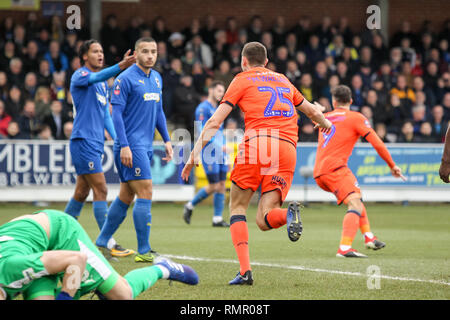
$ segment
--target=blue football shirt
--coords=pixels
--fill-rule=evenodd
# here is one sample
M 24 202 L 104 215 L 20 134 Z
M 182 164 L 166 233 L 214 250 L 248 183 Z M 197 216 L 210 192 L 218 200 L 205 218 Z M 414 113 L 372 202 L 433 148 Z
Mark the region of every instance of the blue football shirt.
M 71 139 L 82 138 L 97 142 L 103 144 L 105 139 L 104 132 L 105 124 L 104 120 L 105 116 L 105 110 L 109 99 L 108 92 L 108 87 L 106 81 L 89 84 L 89 77 L 92 72 L 86 67 L 80 67 L 72 76 L 70 86 L 74 108 L 74 118 L 73 129 Z
M 135 64 L 134 64 L 118 76 L 114 83 L 111 101 L 113 108 L 123 108 L 122 116 L 126 137 L 128 141 L 128 145 L 133 149 L 143 149 L 152 150 L 152 147 L 157 119 L 158 112 L 162 112 L 162 79 L 159 73 L 152 69 L 148 75 Z M 114 147 L 120 149 L 119 133 L 116 138 Z

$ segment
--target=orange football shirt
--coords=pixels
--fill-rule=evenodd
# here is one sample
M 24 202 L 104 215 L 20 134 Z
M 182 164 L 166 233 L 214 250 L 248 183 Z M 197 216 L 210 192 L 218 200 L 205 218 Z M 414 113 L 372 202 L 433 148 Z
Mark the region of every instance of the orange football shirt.
M 299 92 L 285 76 L 262 67 L 255 67 L 247 71 L 237 74 L 229 86 L 221 102 L 226 103 L 233 107 L 237 106 L 244 112 L 245 130 L 245 138 L 247 139 L 258 134 L 259 132 L 285 139 L 297 145 L 298 135 L 297 113 L 295 107 L 301 104 L 304 99 L 303 95 Z
M 327 134 L 319 132 L 319 137 L 314 170 L 314 178 L 318 177 L 322 175 L 330 173 L 339 168 L 347 165 L 348 160 L 359 137 L 361 136 L 367 139 L 374 147 L 380 155 L 388 164 L 392 168 L 395 164 L 392 159 L 384 144 L 373 129 L 365 116 L 358 112 L 340 108 L 338 108 L 333 111 L 326 113 L 325 116 L 333 125 L 331 131 Z

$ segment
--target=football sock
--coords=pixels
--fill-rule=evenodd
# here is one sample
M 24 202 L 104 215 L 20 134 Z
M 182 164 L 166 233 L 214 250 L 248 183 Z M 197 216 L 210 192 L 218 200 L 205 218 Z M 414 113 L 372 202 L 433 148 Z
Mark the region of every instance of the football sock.
M 194 197 L 191 202 L 192 206 L 196 206 L 199 203 L 205 199 L 210 195 L 207 193 L 205 188 L 201 188 Z
M 230 221 L 230 229 L 232 241 L 236 251 L 240 265 L 240 274 L 244 275 L 247 270 L 251 270 L 250 264 L 249 253 L 248 241 L 249 237 L 248 229 L 245 215 L 232 215 Z
M 107 247 L 108 243 L 112 236 L 126 217 L 129 205 L 123 202 L 117 196 L 110 206 L 104 223 L 100 233 L 96 241 L 96 246 Z
M 225 194 L 223 193 L 214 193 L 213 199 L 214 207 L 214 217 L 222 217 L 223 212 L 224 208 L 225 198 Z
M 274 208 L 267 213 L 265 217 L 266 224 L 267 224 L 269 228 L 276 228 L 274 229 L 284 226 L 287 222 L 287 209 L 278 208 Z
M 343 220 L 343 227 L 341 239 L 340 244 L 340 246 L 349 246 L 351 247 L 353 240 L 358 230 L 359 226 L 360 214 L 358 211 L 354 210 L 348 210 Z
M 373 234 L 371 231 L 369 222 L 366 209 L 363 203 L 363 209 L 361 213 L 361 217 L 359 223 L 359 227 L 362 234 L 368 236 L 369 238 L 373 238 Z
M 79 217 L 84 204 L 84 202 L 79 202 L 73 198 L 71 198 L 67 204 L 65 210 L 63 211 L 70 215 L 76 219 Z
M 151 207 L 152 201 L 148 199 L 144 199 L 138 198 L 134 206 L 133 211 L 133 216 L 134 224 L 136 232 L 138 245 L 138 250 L 139 254 L 144 254 L 150 251 L 151 249 L 149 241 L 151 224 L 152 217 L 151 212 Z
M 93 201 L 93 206 L 94 216 L 98 225 L 100 230 L 101 230 L 105 222 L 108 210 L 108 206 L 106 201 Z
M 131 287 L 133 295 L 133 300 L 141 293 L 148 289 L 156 283 L 159 279 L 163 278 L 163 272 L 161 266 L 153 266 L 136 269 L 131 271 L 124 276 L 125 279 Z

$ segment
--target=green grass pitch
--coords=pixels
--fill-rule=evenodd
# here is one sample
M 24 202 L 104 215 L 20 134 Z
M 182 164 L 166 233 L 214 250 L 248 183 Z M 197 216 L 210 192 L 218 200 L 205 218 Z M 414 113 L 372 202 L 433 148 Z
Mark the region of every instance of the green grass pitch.
M 250 300 L 345 299 L 450 299 L 450 204 L 411 205 L 407 206 L 367 203 L 366 207 L 373 232 L 388 245 L 378 252 L 364 249 L 362 236 L 359 232 L 354 242 L 354 248 L 368 255 L 369 259 L 344 259 L 335 257 L 340 237 L 342 220 L 346 208 L 328 204 L 312 204 L 301 212 L 305 231 L 299 241 L 294 243 L 290 242 L 285 228 L 263 232 L 256 227 L 255 220 L 256 207 L 252 205 L 248 212 L 249 242 L 254 281 L 254 286 L 235 287 L 227 284 L 235 275 L 239 268 L 228 228 L 212 228 L 211 221 L 213 209 L 211 205 L 200 205 L 195 209 L 190 226 L 186 225 L 182 219 L 183 204 L 168 204 L 154 203 L 152 210 L 151 244 L 153 249 L 162 254 L 170 255 L 173 260 L 191 265 L 199 273 L 200 284 L 193 287 L 177 283 L 171 285 L 166 281 L 158 281 L 155 286 L 140 295 L 137 299 L 170 300 L 194 300 L 198 299 L 215 300 Z M 114 237 L 125 247 L 136 249 L 136 238 L 130 208 L 126 219 Z M 0 225 L 14 217 L 32 212 L 38 209 L 28 204 L 0 204 Z M 99 234 L 90 203 L 86 204 L 79 220 L 93 240 Z M 112 264 L 122 276 L 132 269 L 146 266 L 135 262 L 131 256 Z M 379 270 L 380 278 L 368 278 L 367 273 L 368 266 Z M 64 210 L 64 204 L 53 204 L 50 208 Z

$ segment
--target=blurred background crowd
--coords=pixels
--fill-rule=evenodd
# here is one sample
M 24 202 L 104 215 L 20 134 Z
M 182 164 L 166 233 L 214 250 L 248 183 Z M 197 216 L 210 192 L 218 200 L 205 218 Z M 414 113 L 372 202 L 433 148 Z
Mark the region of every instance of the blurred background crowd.
M 376 30 L 354 30 L 349 27 L 347 17 L 341 17 L 337 22 L 325 16 L 319 24 L 313 25 L 309 16 L 300 17 L 296 25 L 287 26 L 282 15 L 275 18 L 275 23 L 268 24 L 261 16 L 254 16 L 243 26 L 230 16 L 223 25 L 218 25 L 213 15 L 193 20 L 181 30 L 167 30 L 165 18 L 160 16 L 151 21 L 134 16 L 126 27 L 119 27 L 116 15 L 110 15 L 105 19 L 99 38 L 103 46 L 106 65 L 113 65 L 121 60 L 126 50 L 133 47 L 136 40 L 143 36 L 152 36 L 158 42 L 158 60 L 155 68 L 163 76 L 163 104 L 170 129 L 184 127 L 193 132 L 194 110 L 201 101 L 206 98 L 208 85 L 213 80 L 222 80 L 227 86 L 240 70 L 240 55 L 242 46 L 249 41 L 260 41 L 267 47 L 269 59 L 268 68 L 286 75 L 309 101 L 317 101 L 331 111 L 331 89 L 338 84 L 348 85 L 353 93 L 352 110 L 359 111 L 367 117 L 378 134 L 386 142 L 442 142 L 450 119 L 450 19 L 436 31 L 428 21 L 424 21 L 420 29 L 412 30 L 409 22 L 405 20 L 388 41 Z M 31 12 L 24 21 L 16 21 L 10 17 L 5 18 L 0 24 L 0 139 L 69 139 L 72 130 L 73 118 L 73 105 L 69 89 L 71 75 L 81 66 L 77 52 L 81 43 L 89 38 L 89 30 L 68 31 L 58 16 L 38 21 L 36 14 Z M 304 115 L 299 114 L 299 142 L 317 142 L 317 131 Z M 243 128 L 242 114 L 237 107 L 226 121 L 226 128 Z

